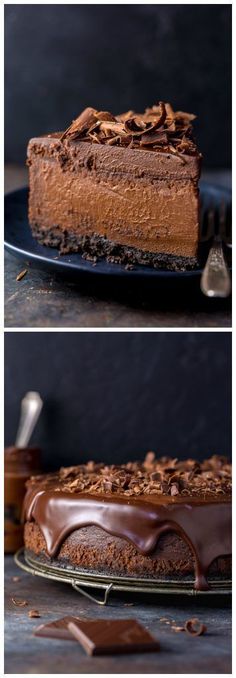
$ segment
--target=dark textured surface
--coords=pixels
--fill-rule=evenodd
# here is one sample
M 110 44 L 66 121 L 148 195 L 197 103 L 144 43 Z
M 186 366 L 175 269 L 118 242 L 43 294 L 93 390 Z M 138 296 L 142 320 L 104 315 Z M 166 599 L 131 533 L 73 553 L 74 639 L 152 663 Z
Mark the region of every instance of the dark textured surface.
M 148 674 L 152 673 L 187 674 L 203 673 L 208 674 L 231 673 L 231 618 L 230 601 L 224 597 L 203 599 L 154 596 L 112 595 L 109 604 L 105 607 L 100 607 L 73 591 L 70 586 L 44 580 L 22 572 L 15 566 L 11 557 L 6 557 L 5 562 L 6 586 L 5 661 L 5 673 L 22 673 L 49 674 L 53 673 L 112 674 L 117 673 Z M 83 619 L 137 619 L 160 643 L 160 652 L 127 657 L 109 657 L 91 658 L 86 656 L 80 645 L 74 642 L 43 638 L 33 636 L 33 629 L 42 624 L 68 615 L 74 615 Z M 171 627 L 174 621 L 176 626 L 182 626 L 186 620 L 197 616 L 207 627 L 207 634 L 194 638 L 183 632 L 176 633 Z M 28 607 L 15 607 L 11 601 L 12 597 L 28 601 Z M 28 614 L 29 609 L 37 609 L 42 616 L 38 619 L 29 619 Z M 20 581 L 12 582 L 12 576 L 20 576 Z
M 25 277 L 17 283 L 16 278 L 21 271 L 25 269 L 25 263 L 5 252 L 5 327 L 54 328 L 120 328 L 203 327 L 208 328 L 231 327 L 231 299 L 222 300 L 208 299 L 200 292 L 198 278 L 190 283 L 161 281 L 156 284 L 144 283 L 132 285 L 125 280 L 100 282 L 96 279 L 80 278 L 76 281 L 65 276 L 27 267 Z
M 203 458 L 212 454 L 230 454 L 231 410 L 230 394 L 231 386 L 231 333 L 140 333 L 98 333 L 94 332 L 74 333 L 43 333 L 5 333 L 5 382 L 6 444 L 12 444 L 15 439 L 20 400 L 27 390 L 38 390 L 46 403 L 32 440 L 43 447 L 45 464 L 47 468 L 78 463 L 91 459 L 112 463 L 142 458 L 148 449 L 153 449 L 159 454 L 186 458 L 191 456 Z
M 5 7 L 6 121 L 6 154 L 8 162 L 24 161 L 26 143 L 30 137 L 46 132 L 65 129 L 81 110 L 89 105 L 102 110 L 123 111 L 133 108 L 139 111 L 159 99 L 170 102 L 178 109 L 186 110 L 197 114 L 196 130 L 199 146 L 204 155 L 206 166 L 229 166 L 230 161 L 231 59 L 231 7 L 226 5 L 117 5 L 63 5 L 14 5 Z

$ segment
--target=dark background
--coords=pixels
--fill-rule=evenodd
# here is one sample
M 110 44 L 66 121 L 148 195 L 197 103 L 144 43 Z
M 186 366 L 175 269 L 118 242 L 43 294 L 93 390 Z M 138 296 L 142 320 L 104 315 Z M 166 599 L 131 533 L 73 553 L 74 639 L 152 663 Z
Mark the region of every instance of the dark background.
M 132 108 L 140 111 L 160 99 L 170 101 L 174 108 L 197 113 L 196 132 L 199 146 L 204 155 L 204 167 L 230 167 L 231 95 L 231 5 L 142 5 L 11 5 L 5 6 L 5 57 L 6 161 L 11 162 L 24 162 L 27 142 L 30 137 L 53 131 L 65 129 L 84 107 L 91 105 L 99 109 L 108 109 L 116 113 Z
M 6 444 L 14 444 L 20 409 L 20 400 L 28 390 L 38 390 L 45 402 L 33 440 L 43 446 L 46 468 L 55 468 L 62 464 L 78 463 L 92 458 L 110 463 L 142 458 L 147 450 L 153 449 L 156 453 L 181 457 L 193 456 L 199 458 L 215 453 L 230 455 L 231 441 L 231 333 L 160 332 L 108 333 L 101 332 L 45 333 L 22 333 L 5 333 L 5 384 Z

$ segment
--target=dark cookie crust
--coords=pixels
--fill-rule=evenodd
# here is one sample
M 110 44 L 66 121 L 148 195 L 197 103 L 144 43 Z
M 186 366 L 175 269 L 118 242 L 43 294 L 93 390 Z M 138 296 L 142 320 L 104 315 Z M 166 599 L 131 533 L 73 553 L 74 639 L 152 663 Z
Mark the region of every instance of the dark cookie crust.
M 94 234 L 91 236 L 79 236 L 62 229 L 56 226 L 54 228 L 44 229 L 36 224 L 31 225 L 33 236 L 37 239 L 39 243 L 46 246 L 59 248 L 60 254 L 66 254 L 70 252 L 82 253 L 83 258 L 90 260 L 96 263 L 97 259 L 104 258 L 109 262 L 123 264 L 128 268 L 132 269 L 135 265 L 143 265 L 162 270 L 178 271 L 193 270 L 198 268 L 198 261 L 197 257 L 186 257 L 176 256 L 164 253 L 155 254 L 138 249 L 117 244 L 103 237 Z

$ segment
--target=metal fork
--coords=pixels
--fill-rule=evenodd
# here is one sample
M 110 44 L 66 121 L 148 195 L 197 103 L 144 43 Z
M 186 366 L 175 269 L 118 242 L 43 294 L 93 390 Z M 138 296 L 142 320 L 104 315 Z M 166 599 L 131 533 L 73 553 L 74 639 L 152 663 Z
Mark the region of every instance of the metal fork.
M 229 270 L 225 259 L 223 247 L 223 242 L 231 247 L 227 231 L 226 214 L 226 210 L 225 203 L 222 202 L 219 210 L 219 226 L 217 229 L 216 214 L 213 208 L 209 208 L 207 215 L 207 231 L 205 239 L 210 239 L 213 235 L 213 240 L 201 278 L 200 286 L 203 293 L 208 297 L 223 298 L 228 297 L 231 291 L 231 282 Z

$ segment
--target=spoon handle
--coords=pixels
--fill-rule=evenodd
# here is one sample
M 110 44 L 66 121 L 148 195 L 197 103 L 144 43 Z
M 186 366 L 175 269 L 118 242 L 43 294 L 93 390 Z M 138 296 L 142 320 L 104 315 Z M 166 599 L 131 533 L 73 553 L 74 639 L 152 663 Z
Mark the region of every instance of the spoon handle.
M 19 448 L 27 447 L 34 428 L 36 424 L 40 414 L 43 404 L 43 402 L 38 392 L 27 392 L 21 403 L 21 412 L 19 425 L 16 438 L 15 446 Z

